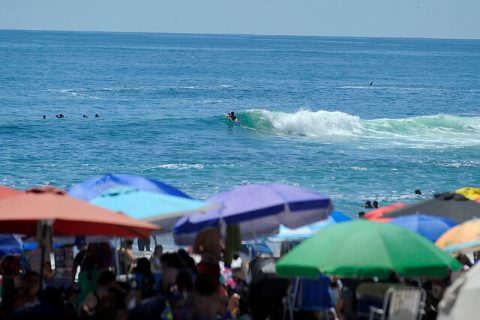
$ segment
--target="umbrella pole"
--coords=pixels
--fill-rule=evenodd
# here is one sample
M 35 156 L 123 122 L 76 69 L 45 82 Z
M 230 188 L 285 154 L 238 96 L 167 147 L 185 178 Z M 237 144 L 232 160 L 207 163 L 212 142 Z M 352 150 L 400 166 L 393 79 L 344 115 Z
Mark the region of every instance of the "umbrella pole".
M 39 277 L 40 285 L 40 290 L 44 290 L 43 281 L 44 268 L 45 262 L 46 248 L 45 244 L 41 244 L 40 246 L 41 246 L 40 252 L 41 252 L 40 271 Z
M 50 250 L 52 242 L 52 238 L 51 236 L 53 232 L 53 220 L 43 220 L 38 222 L 37 227 L 37 242 L 38 242 L 41 254 L 40 261 L 40 272 L 39 276 L 40 286 L 40 290 L 44 289 L 44 274 L 46 258 L 46 254 L 50 254 Z
M 41 257 L 40 258 L 40 269 L 39 274 L 40 290 L 44 289 L 44 283 L 43 285 L 44 275 L 45 263 L 46 261 L 47 247 L 48 246 L 47 242 L 49 239 L 48 232 L 49 234 L 49 223 L 46 221 L 41 221 L 39 222 L 39 226 L 37 229 L 37 235 L 38 239 L 37 240 L 39 244 Z M 38 238 L 38 233 L 40 233 L 40 234 Z
M 118 277 L 120 269 L 120 265 L 119 250 L 121 250 L 121 240 L 120 238 L 116 238 L 115 241 L 115 253 L 114 257 L 115 261 L 115 272 L 117 275 Z
M 255 255 L 255 259 L 258 255 L 259 256 L 258 246 L 258 242 L 257 239 L 255 226 L 253 222 L 253 219 L 252 222 L 252 233 L 254 240 Z

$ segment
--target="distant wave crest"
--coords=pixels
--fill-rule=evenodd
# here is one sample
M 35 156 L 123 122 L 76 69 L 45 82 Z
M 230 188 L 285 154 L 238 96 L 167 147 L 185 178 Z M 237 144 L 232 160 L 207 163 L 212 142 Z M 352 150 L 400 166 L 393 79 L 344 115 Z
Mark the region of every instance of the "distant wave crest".
M 465 145 L 480 145 L 480 116 L 464 117 L 443 114 L 428 116 L 422 116 L 398 119 L 380 119 L 364 120 L 356 116 L 337 111 L 333 112 L 324 110 L 316 111 L 302 110 L 292 113 L 280 112 L 257 109 L 253 109 L 237 113 L 243 126 L 253 130 L 282 134 L 302 136 L 317 138 L 340 138 L 359 137 L 381 139 L 390 139 L 407 142 L 417 141 L 432 142 Z

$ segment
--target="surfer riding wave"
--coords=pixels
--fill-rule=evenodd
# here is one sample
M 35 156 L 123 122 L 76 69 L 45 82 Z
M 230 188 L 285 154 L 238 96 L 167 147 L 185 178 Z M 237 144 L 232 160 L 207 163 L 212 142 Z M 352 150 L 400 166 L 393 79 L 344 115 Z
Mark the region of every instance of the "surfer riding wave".
M 226 113 L 226 117 L 232 121 L 235 122 L 240 122 L 239 120 L 233 111 L 229 113 Z

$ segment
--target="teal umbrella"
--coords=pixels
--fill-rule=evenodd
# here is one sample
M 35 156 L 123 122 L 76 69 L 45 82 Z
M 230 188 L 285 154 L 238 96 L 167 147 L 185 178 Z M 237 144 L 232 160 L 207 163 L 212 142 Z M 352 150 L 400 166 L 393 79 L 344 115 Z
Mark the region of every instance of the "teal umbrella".
M 162 226 L 163 231 L 170 232 L 170 229 L 177 220 L 179 218 L 187 214 L 211 209 L 216 206 L 202 201 L 181 197 L 151 192 L 128 187 L 115 187 L 107 190 L 97 197 L 91 200 L 90 203 L 115 211 L 121 212 L 131 217 L 151 222 Z
M 386 279 L 393 273 L 403 277 L 446 277 L 451 270 L 458 270 L 461 266 L 457 261 L 438 248 L 429 240 L 407 229 L 395 225 L 363 220 L 358 220 L 329 226 L 323 229 L 311 238 L 307 239 L 278 261 L 277 266 L 277 273 L 284 276 L 297 276 L 316 277 L 320 273 L 355 278 L 370 278 L 377 277 L 381 279 Z

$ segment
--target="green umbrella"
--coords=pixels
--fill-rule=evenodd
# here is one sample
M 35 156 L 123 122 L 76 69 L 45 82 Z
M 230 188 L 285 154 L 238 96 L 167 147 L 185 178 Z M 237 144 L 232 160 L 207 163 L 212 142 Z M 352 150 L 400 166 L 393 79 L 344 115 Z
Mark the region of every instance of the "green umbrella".
M 457 270 L 461 267 L 459 263 L 428 240 L 409 230 L 395 225 L 363 220 L 357 220 L 327 227 L 319 231 L 316 235 L 297 246 L 277 263 L 277 271 L 279 275 L 290 276 L 316 277 L 320 272 L 343 277 L 360 278 L 370 278 L 377 277 L 381 279 L 388 278 L 393 272 L 402 277 L 446 277 L 450 270 Z

